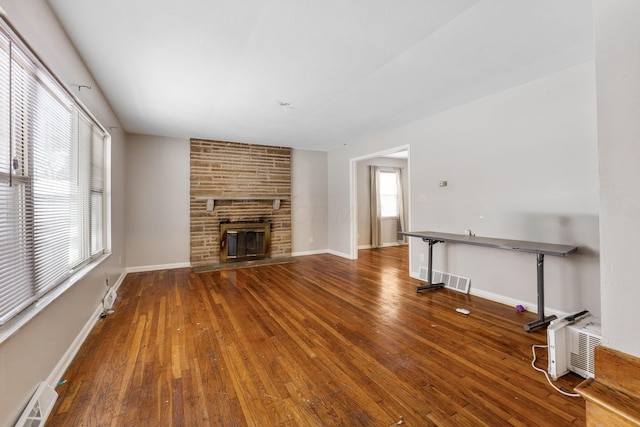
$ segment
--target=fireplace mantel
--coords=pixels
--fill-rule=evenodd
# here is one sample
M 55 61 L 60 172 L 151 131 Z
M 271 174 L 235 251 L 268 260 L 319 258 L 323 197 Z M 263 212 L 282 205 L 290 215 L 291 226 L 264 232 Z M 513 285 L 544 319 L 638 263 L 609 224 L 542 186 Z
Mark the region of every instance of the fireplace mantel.
M 206 211 L 213 211 L 215 208 L 215 201 L 219 200 L 242 201 L 273 201 L 273 209 L 279 209 L 281 200 L 291 200 L 290 196 L 283 195 L 267 196 L 241 196 L 219 195 L 206 195 L 204 196 L 196 196 L 195 199 L 197 201 L 206 201 L 207 205 Z

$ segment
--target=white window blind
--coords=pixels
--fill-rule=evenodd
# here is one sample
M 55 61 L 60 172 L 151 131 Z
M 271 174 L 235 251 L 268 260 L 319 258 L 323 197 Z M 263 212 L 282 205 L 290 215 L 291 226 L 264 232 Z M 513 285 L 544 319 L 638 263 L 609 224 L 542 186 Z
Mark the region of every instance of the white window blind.
M 104 141 L 106 136 L 101 127 L 86 114 L 83 109 L 10 28 L 3 23 L 0 29 L 0 325 L 5 323 L 40 297 L 69 277 L 77 269 L 104 252 L 104 183 Z

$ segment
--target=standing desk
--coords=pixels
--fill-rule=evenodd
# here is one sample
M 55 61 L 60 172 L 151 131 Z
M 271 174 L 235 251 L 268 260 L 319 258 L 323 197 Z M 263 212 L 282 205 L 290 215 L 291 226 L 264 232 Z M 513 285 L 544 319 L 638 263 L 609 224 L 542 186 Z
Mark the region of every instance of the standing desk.
M 416 287 L 417 292 L 424 290 L 442 288 L 445 283 L 432 283 L 432 266 L 433 246 L 438 243 L 451 243 L 464 244 L 537 254 L 537 303 L 538 319 L 524 325 L 525 331 L 529 332 L 536 328 L 548 325 L 553 320 L 558 317 L 554 315 L 544 316 L 544 255 L 565 257 L 569 254 L 577 251 L 577 246 L 544 243 L 525 241 L 483 237 L 425 231 L 418 232 L 399 232 L 400 235 L 420 238 L 429 245 L 428 252 L 428 284 Z

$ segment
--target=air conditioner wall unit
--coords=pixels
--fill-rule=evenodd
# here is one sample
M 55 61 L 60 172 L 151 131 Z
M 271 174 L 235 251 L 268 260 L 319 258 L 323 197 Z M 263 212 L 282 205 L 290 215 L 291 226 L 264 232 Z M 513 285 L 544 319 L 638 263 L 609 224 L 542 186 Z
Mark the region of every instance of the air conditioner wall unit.
M 548 372 L 554 380 L 566 374 L 571 371 L 585 378 L 593 378 L 595 373 L 594 366 L 594 348 L 601 343 L 601 326 L 600 319 L 587 315 L 575 321 L 564 319 L 556 319 L 547 327 L 548 349 Z

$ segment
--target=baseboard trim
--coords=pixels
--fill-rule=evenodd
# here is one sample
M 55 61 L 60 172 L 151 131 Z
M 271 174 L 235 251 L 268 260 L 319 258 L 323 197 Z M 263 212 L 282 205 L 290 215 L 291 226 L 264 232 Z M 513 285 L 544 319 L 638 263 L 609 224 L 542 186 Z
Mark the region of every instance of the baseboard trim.
M 387 247 L 391 247 L 400 246 L 400 244 L 396 242 L 387 242 L 389 243 L 384 243 L 379 246 L 379 247 L 383 248 Z
M 517 305 L 521 305 L 525 307 L 527 311 L 537 313 L 537 303 L 529 302 L 516 299 L 502 295 L 482 290 L 476 289 L 474 290 L 472 286 L 469 293 L 476 296 L 516 308 Z M 570 313 L 547 307 L 545 307 L 545 316 L 550 315 L 555 315 L 558 317 L 567 317 Z
M 165 270 L 183 268 L 191 268 L 191 262 L 186 262 L 184 263 L 162 264 L 157 265 L 153 265 L 130 267 L 126 267 L 126 273 L 146 272 L 150 271 Z
M 327 252 L 332 255 L 333 255 L 348 259 L 353 259 L 350 254 L 348 254 L 332 250 L 329 249 Z
M 128 273 L 127 270 L 123 270 L 121 274 L 116 281 L 113 286 L 114 290 L 116 290 L 116 292 L 126 277 Z
M 101 302 L 94 312 L 90 316 L 88 320 L 65 353 L 54 368 L 46 380 L 46 381 L 54 390 L 89 334 L 95 325 L 100 319 L 100 315 L 103 311 L 103 306 Z
M 527 311 L 537 313 L 537 303 L 524 301 L 480 289 L 475 289 L 471 285 L 469 292 L 469 294 L 476 296 L 495 302 L 516 308 L 517 305 L 521 305 L 525 307 Z M 545 315 L 555 315 L 558 317 L 567 317 L 570 313 L 546 307 L 545 308 Z M 420 280 L 417 273 L 410 272 L 410 277 Z
M 407 243 L 391 242 L 386 242 L 377 247 L 379 248 L 394 247 L 401 246 L 405 246 L 409 245 Z M 361 245 L 356 248 L 359 250 L 364 250 L 377 248 L 369 244 L 367 245 Z
M 314 255 L 323 254 L 327 254 L 329 250 L 325 249 L 320 249 L 322 250 L 303 251 L 297 252 L 292 253 L 291 256 L 295 257 L 302 256 Z

